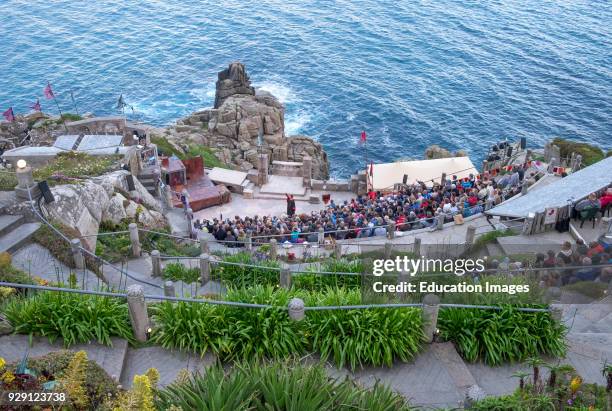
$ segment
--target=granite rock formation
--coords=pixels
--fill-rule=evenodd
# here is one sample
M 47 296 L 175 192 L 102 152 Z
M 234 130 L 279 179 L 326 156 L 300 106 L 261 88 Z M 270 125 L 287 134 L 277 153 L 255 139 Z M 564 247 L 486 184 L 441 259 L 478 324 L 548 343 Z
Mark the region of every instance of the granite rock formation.
M 153 228 L 165 226 L 165 219 L 161 212 L 159 202 L 151 196 L 144 186 L 136 178 L 134 181 L 136 189 L 132 196 L 126 193 L 125 176 L 129 172 L 122 170 L 87 180 L 81 183 L 56 186 L 51 189 L 54 196 L 55 201 L 46 205 L 46 210 L 50 219 L 55 220 L 66 226 L 76 228 L 81 236 L 93 236 L 84 238 L 84 245 L 91 250 L 95 250 L 96 240 L 95 234 L 98 233 L 99 226 L 102 221 L 110 221 L 117 223 L 127 217 L 137 219 L 144 227 Z
M 452 153 L 448 150 L 437 145 L 432 145 L 427 147 L 425 151 L 425 159 L 435 159 L 455 157 L 463 157 L 467 156 L 466 151 L 462 150 L 458 150 L 454 153 Z
M 167 138 L 179 144 L 201 144 L 212 148 L 220 160 L 235 167 L 246 171 L 257 166 L 257 156 L 259 151 L 268 153 L 270 161 L 276 160 L 285 161 L 300 161 L 305 154 L 313 157 L 313 179 L 327 179 L 329 175 L 329 167 L 327 155 L 320 144 L 306 136 L 286 136 L 284 125 L 284 107 L 272 94 L 252 87 L 244 66 L 240 63 L 233 63 L 226 69 L 219 73 L 216 89 L 215 104 L 214 108 L 196 112 L 164 131 Z

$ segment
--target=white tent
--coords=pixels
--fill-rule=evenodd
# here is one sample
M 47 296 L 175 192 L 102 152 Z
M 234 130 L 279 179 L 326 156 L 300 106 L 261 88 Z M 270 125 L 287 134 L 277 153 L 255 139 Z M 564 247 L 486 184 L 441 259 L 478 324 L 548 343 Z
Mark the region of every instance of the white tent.
M 403 182 L 404 175 L 407 175 L 407 183 L 410 184 L 420 181 L 424 182 L 429 185 L 433 184 L 432 180 L 439 182 L 443 172 L 447 174 L 448 178 L 455 175 L 460 179 L 466 177 L 472 174 L 476 175 L 478 172 L 469 158 L 470 157 L 454 157 L 438 159 L 407 161 L 400 161 L 392 163 L 373 164 L 373 190 L 379 190 L 392 189 L 394 184 Z
M 485 213 L 492 215 L 516 218 L 527 217 L 530 213 L 541 212 L 548 208 L 562 207 L 586 197 L 590 194 L 607 187 L 612 183 L 612 157 L 608 157 L 592 165 L 573 173 L 566 177 L 545 186 L 532 191 L 528 191 L 526 195 L 515 196 L 500 205 L 489 210 Z

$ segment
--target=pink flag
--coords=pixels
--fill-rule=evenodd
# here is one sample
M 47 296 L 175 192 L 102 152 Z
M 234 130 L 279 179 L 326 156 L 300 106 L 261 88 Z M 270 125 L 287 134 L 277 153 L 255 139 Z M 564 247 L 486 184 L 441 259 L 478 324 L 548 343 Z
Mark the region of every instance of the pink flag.
M 38 98 L 37 100 L 34 104 L 30 106 L 30 108 L 36 111 L 41 111 L 41 106 Z
M 55 98 L 54 94 L 51 87 L 50 83 L 48 83 L 44 90 L 44 94 L 47 99 L 51 99 Z
M 367 139 L 366 132 L 364 131 L 361 132 L 360 143 L 365 143 Z
M 12 107 L 9 107 L 3 114 L 4 118 L 9 122 L 14 122 L 15 120 L 14 112 L 13 111 Z

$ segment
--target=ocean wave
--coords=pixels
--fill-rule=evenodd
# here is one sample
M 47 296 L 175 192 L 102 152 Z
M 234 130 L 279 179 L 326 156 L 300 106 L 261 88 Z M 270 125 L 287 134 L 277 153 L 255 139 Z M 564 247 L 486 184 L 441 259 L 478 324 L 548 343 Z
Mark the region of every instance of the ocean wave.
M 303 130 L 306 125 L 311 122 L 312 116 L 308 113 L 301 111 L 297 111 L 299 112 L 287 114 L 285 118 L 285 135 L 289 136 L 303 133 Z
M 290 87 L 279 82 L 271 81 L 264 81 L 253 85 L 257 89 L 269 92 L 279 100 L 282 104 L 293 103 L 299 100 L 296 95 Z

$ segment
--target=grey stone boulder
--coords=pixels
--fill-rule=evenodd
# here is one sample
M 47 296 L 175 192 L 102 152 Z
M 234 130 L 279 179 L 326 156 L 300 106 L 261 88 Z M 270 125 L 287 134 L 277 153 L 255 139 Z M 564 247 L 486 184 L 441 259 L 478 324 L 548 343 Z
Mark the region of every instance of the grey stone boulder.
M 14 330 L 14 328 L 10 323 L 6 317 L 2 315 L 0 315 L 0 336 L 12 334 Z

